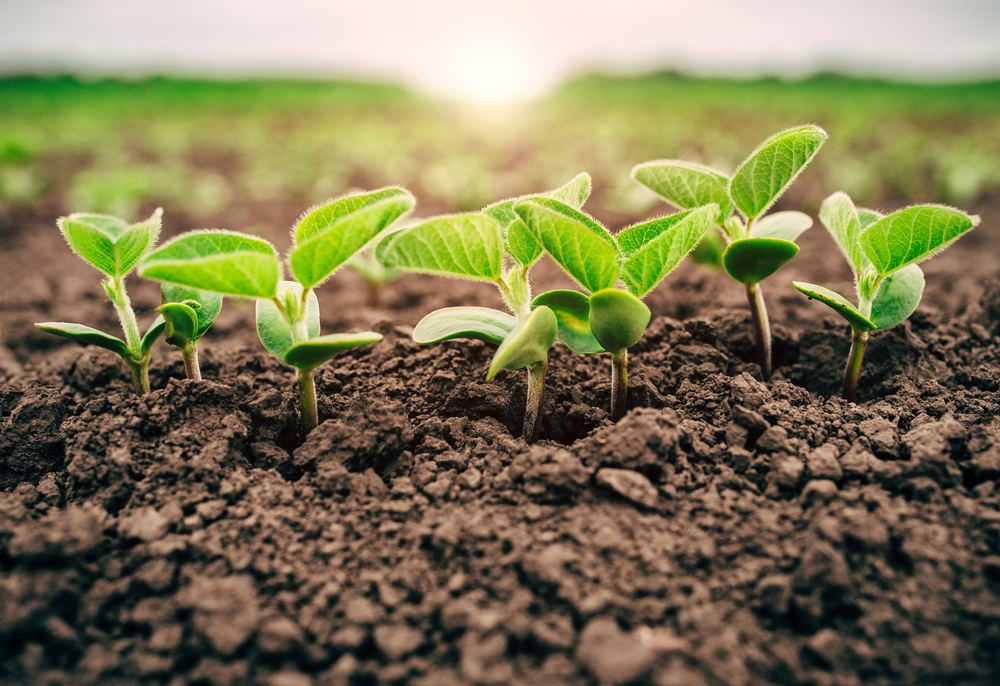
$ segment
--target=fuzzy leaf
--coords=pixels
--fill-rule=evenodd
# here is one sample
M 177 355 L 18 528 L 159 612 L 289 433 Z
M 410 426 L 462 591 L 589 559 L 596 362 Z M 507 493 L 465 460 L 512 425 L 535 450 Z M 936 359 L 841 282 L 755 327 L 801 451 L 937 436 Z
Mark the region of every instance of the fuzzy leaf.
M 195 309 L 198 323 L 196 331 L 196 340 L 204 335 L 212 325 L 220 312 L 224 300 L 223 296 L 217 293 L 209 292 L 166 283 L 161 286 L 161 298 L 163 303 L 180 303 L 186 301 L 194 301 L 200 306 Z
M 159 234 L 162 210 L 158 208 L 148 220 L 131 225 L 117 217 L 89 214 L 74 214 L 57 220 L 60 230 L 74 252 L 102 272 L 116 278 L 124 277 L 134 269 L 139 260 L 153 247 Z
M 884 215 L 874 210 L 863 208 L 856 208 L 857 213 L 860 224 L 862 230 L 866 228 L 875 222 L 881 219 Z
M 379 342 L 384 336 L 374 332 L 363 332 L 359 333 L 346 333 L 318 336 L 290 347 L 283 358 L 286 363 L 302 371 L 312 371 L 330 359 L 350 349 Z
M 820 220 L 827 230 L 848 262 L 856 276 L 863 271 L 868 262 L 861 248 L 859 240 L 861 229 L 858 213 L 851 199 L 846 193 L 838 192 L 828 197 L 822 204 L 819 215 Z
M 706 166 L 679 160 L 657 160 L 637 165 L 631 172 L 632 178 L 658 195 L 669 203 L 682 210 L 687 210 L 712 203 L 720 207 L 720 219 L 725 220 L 733 211 L 733 204 L 728 192 L 730 180 L 725 174 Z
M 415 201 L 412 195 L 402 188 L 387 188 L 377 191 L 352 195 L 335 200 L 312 210 L 301 219 L 294 230 L 295 246 L 289 258 L 291 268 L 297 279 L 307 288 L 311 288 L 323 281 L 364 247 L 382 231 L 414 207 Z
M 590 176 L 587 172 L 582 172 L 561 187 L 543 194 L 546 196 L 570 206 L 575 209 L 579 210 L 590 196 L 592 189 L 592 181 Z
M 141 340 L 141 351 L 143 355 L 148 354 L 158 338 L 165 331 L 166 323 L 163 315 L 158 315 L 150 326 L 146 333 Z
M 782 211 L 764 216 L 754 223 L 751 232 L 753 237 L 776 238 L 795 242 L 801 234 L 812 226 L 813 222 L 812 218 L 805 213 L 794 211 Z
M 643 302 L 631 294 L 617 289 L 609 288 L 594 293 L 590 298 L 590 324 L 595 337 L 607 351 L 617 355 L 640 340 L 651 318 L 651 311 Z
M 491 218 L 478 213 L 467 213 L 442 216 L 428 220 L 416 226 L 399 232 L 380 247 L 381 259 L 386 266 L 405 270 L 494 282 L 501 278 L 503 262 L 500 228 Z
M 457 338 L 478 339 L 499 346 L 517 324 L 516 318 L 504 312 L 482 307 L 453 307 L 440 309 L 425 316 L 414 329 L 412 336 L 415 342 L 422 344 L 429 344 Z
M 276 251 L 270 243 L 254 236 L 222 231 L 194 231 L 177 237 L 164 245 L 144 259 L 139 268 L 140 275 L 146 278 L 226 295 L 254 298 L 273 298 L 276 294 L 281 268 Z
M 883 218 L 868 227 L 861 235 L 860 241 L 862 249 L 880 276 L 885 276 L 907 265 L 925 260 L 943 250 L 965 233 L 979 224 L 979 217 L 969 215 L 956 209 L 940 205 L 919 205 L 902 209 Z
M 913 314 L 920 302 L 925 283 L 924 274 L 918 265 L 911 264 L 886 277 L 872 303 L 872 314 L 871 319 L 878 329 L 884 329 L 897 325 Z
M 534 310 L 511 331 L 498 348 L 491 362 L 486 379 L 492 380 L 501 369 L 513 370 L 547 360 L 547 355 L 555 340 L 558 327 L 556 316 L 548 307 L 542 306 Z
M 557 339 L 574 352 L 580 354 L 604 353 L 604 349 L 594 336 L 589 323 L 590 309 L 589 298 L 580 292 L 568 290 L 554 290 L 539 295 L 531 303 L 531 309 L 544 306 L 552 310 L 557 320 Z
M 718 219 L 718 205 L 711 204 L 704 207 L 636 225 L 619 233 L 616 239 L 627 258 L 621 268 L 621 277 L 633 295 L 640 298 L 646 295 L 689 254 Z
M 35 323 L 35 325 L 39 330 L 54 335 L 97 346 L 111 351 L 126 359 L 130 357 L 126 343 L 120 339 L 84 325 L 72 323 L 54 322 Z
M 533 198 L 520 201 L 514 207 L 515 211 L 533 233 L 539 237 L 545 248 L 557 263 L 586 290 L 595 291 L 612 286 L 618 278 L 618 246 L 606 229 L 589 216 L 558 201 L 547 198 Z
M 853 304 L 840 294 L 821 286 L 800 282 L 793 282 L 793 286 L 808 297 L 816 300 L 830 307 L 847 321 L 854 330 L 861 331 L 871 331 L 878 328 L 874 323 L 860 313 Z
M 739 167 L 733 177 L 729 190 L 733 202 L 749 220 L 762 215 L 780 196 L 815 155 L 827 138 L 826 132 L 817 126 L 803 126 L 780 132 L 764 141 Z
M 772 238 L 747 238 L 733 241 L 727 248 L 723 255 L 723 265 L 728 274 L 734 279 L 744 284 L 762 281 L 779 269 L 799 252 L 798 245 L 789 241 Z
M 273 301 L 259 298 L 256 304 L 256 326 L 259 338 L 267 351 L 280 360 L 284 361 L 287 353 L 293 346 L 291 327 Z M 314 291 L 310 290 L 307 297 L 305 318 L 307 337 L 311 339 L 318 337 L 320 332 L 319 303 Z M 301 298 L 302 286 L 295 282 L 281 281 L 278 287 L 278 298 L 283 301 L 289 292 L 296 298 Z
M 158 308 L 165 321 L 165 341 L 170 345 L 183 348 L 198 340 L 198 315 L 195 309 L 188 304 L 195 301 L 188 301 L 188 303 L 180 302 L 172 302 L 162 305 Z

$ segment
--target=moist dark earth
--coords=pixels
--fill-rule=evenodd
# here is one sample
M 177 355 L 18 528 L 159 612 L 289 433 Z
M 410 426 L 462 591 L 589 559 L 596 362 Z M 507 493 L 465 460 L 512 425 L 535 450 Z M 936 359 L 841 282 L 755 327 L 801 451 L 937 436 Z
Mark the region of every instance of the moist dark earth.
M 616 425 L 609 422 L 610 362 L 607 355 L 577 356 L 558 344 L 551 353 L 542 440 L 530 447 L 519 436 L 526 394 L 523 370 L 484 381 L 492 347 L 462 340 L 421 349 L 407 335 L 419 318 L 437 307 L 462 304 L 500 305 L 491 287 L 411 275 L 385 287 L 382 310 L 371 309 L 361 277 L 344 271 L 319 290 L 325 332 L 374 328 L 384 341 L 337 358 L 317 371 L 321 425 L 300 442 L 294 375 L 257 344 L 249 306 L 230 302 L 201 345 L 205 382 L 188 382 L 177 350 L 158 343 L 151 368 L 152 394 L 132 394 L 125 366 L 110 353 L 43 335 L 30 324 L 63 319 L 118 330 L 96 272 L 68 252 L 54 224 L 65 208 L 57 201 L 0 211 L 0 557 L 0 682 L 7 684 L 123 684 L 309 686 L 516 684 L 648 684 L 664 686 L 1000 683 L 1000 284 L 996 283 L 1000 198 L 987 198 L 968 210 L 982 214 L 983 225 L 927 265 L 925 301 L 909 322 L 872 336 L 856 406 L 836 397 L 850 338 L 840 319 L 792 290 L 791 279 L 806 279 L 850 293 L 850 273 L 820 226 L 804 235 L 801 255 L 764 285 L 775 339 L 775 379 L 760 382 L 743 294 L 728 278 L 685 264 L 647 299 L 655 315 L 645 336 L 630 352 L 629 414 Z M 210 225 L 232 228 L 272 221 L 279 243 L 303 207 L 274 203 L 229 211 Z M 143 325 L 159 303 L 156 285 L 132 278 L 128 285 Z M 550 262 L 534 272 L 536 292 L 570 284 Z M 164 236 L 200 226 L 198 218 L 167 212 Z

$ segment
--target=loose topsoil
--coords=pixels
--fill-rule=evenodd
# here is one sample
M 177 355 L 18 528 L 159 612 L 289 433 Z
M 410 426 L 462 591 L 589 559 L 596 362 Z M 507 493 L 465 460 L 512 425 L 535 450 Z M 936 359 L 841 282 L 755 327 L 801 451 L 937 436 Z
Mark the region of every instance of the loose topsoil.
M 523 371 L 483 380 L 493 349 L 479 342 L 451 342 L 421 349 L 407 335 L 421 316 L 441 305 L 500 305 L 489 286 L 411 275 L 385 288 L 382 311 L 368 308 L 361 278 L 345 271 L 319 290 L 326 332 L 374 327 L 385 340 L 336 359 L 317 372 L 321 425 L 303 442 L 298 439 L 294 376 L 256 343 L 250 307 L 229 303 L 202 345 L 204 383 L 186 382 L 179 353 L 159 342 L 151 369 L 153 393 L 138 398 L 114 354 L 39 334 L 32 321 L 75 320 L 114 332 L 118 327 L 95 272 L 68 252 L 55 228 L 58 204 L 0 210 L 0 319 L 7 348 L 0 345 L 0 682 L 11 684 L 327 685 L 620 684 L 691 686 L 762 684 L 1000 684 L 1000 344 L 1000 286 L 986 278 L 996 273 L 1000 201 L 987 199 L 977 207 L 984 224 L 927 266 L 925 301 L 908 323 L 872 336 L 856 406 L 836 397 L 850 338 L 837 316 L 793 291 L 788 281 L 803 278 L 848 293 L 850 274 L 821 227 L 806 233 L 801 256 L 765 285 L 775 341 L 775 379 L 760 383 L 742 290 L 727 278 L 684 265 L 648 299 L 655 319 L 630 355 L 629 414 L 615 426 L 608 419 L 610 363 L 607 356 L 576 356 L 558 344 L 551 352 L 542 439 L 532 447 L 519 438 L 525 400 Z M 158 304 L 157 287 L 135 279 L 128 283 L 142 324 Z M 290 226 L 302 207 L 271 204 L 240 211 Z M 550 262 L 535 271 L 536 292 L 569 284 Z M 198 226 L 187 216 L 168 213 L 165 235 Z M 234 214 L 217 225 L 238 228 L 250 224 Z

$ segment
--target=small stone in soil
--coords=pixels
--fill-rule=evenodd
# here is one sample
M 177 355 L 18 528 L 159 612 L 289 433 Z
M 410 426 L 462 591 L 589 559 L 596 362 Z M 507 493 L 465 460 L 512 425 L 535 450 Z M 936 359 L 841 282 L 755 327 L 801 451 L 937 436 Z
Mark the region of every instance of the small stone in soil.
M 615 492 L 627 499 L 646 508 L 654 508 L 658 501 L 658 493 L 656 487 L 643 475 L 631 470 L 604 468 L 597 471 L 594 479 L 597 484 Z

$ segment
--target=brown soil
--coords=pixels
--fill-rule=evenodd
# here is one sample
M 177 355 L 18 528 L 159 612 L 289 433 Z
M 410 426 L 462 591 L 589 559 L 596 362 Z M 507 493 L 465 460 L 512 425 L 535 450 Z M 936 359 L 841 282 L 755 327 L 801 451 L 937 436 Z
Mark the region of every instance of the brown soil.
M 552 353 L 541 441 L 530 448 L 519 437 L 525 399 L 523 371 L 484 381 L 491 348 L 458 341 L 421 349 L 406 334 L 419 318 L 438 306 L 499 303 L 491 287 L 411 275 L 385 288 L 383 311 L 369 310 L 361 277 L 343 272 L 320 290 L 325 331 L 375 327 L 384 341 L 338 358 L 317 372 L 321 426 L 303 443 L 298 442 L 294 376 L 257 345 L 249 308 L 229 304 L 201 347 L 205 383 L 187 382 L 177 350 L 158 343 L 151 371 L 153 394 L 133 396 L 124 367 L 112 354 L 42 335 L 32 321 L 75 320 L 114 332 L 118 325 L 93 270 L 68 252 L 54 227 L 60 204 L 0 210 L 0 321 L 7 347 L 0 346 L 0 682 L 13 684 L 328 685 L 420 684 L 646 684 L 684 686 L 762 684 L 994 684 L 1000 682 L 1000 344 L 1000 286 L 992 284 L 1000 235 L 1000 201 L 981 202 L 982 226 L 927 266 L 925 302 L 909 322 L 871 338 L 857 406 L 835 397 L 849 340 L 839 319 L 791 290 L 789 280 L 803 278 L 848 292 L 848 274 L 821 228 L 805 234 L 802 255 L 766 285 L 775 339 L 775 381 L 759 383 L 741 287 L 686 264 L 647 300 L 657 316 L 630 356 L 630 413 L 615 426 L 608 419 L 610 363 L 606 356 L 575 356 L 557 344 Z M 279 244 L 302 207 L 278 203 L 215 218 L 214 226 L 273 225 Z M 156 286 L 136 280 L 129 287 L 143 323 L 159 302 Z M 549 262 L 535 273 L 536 292 L 569 284 Z M 166 235 L 196 227 L 193 218 L 168 214 Z

